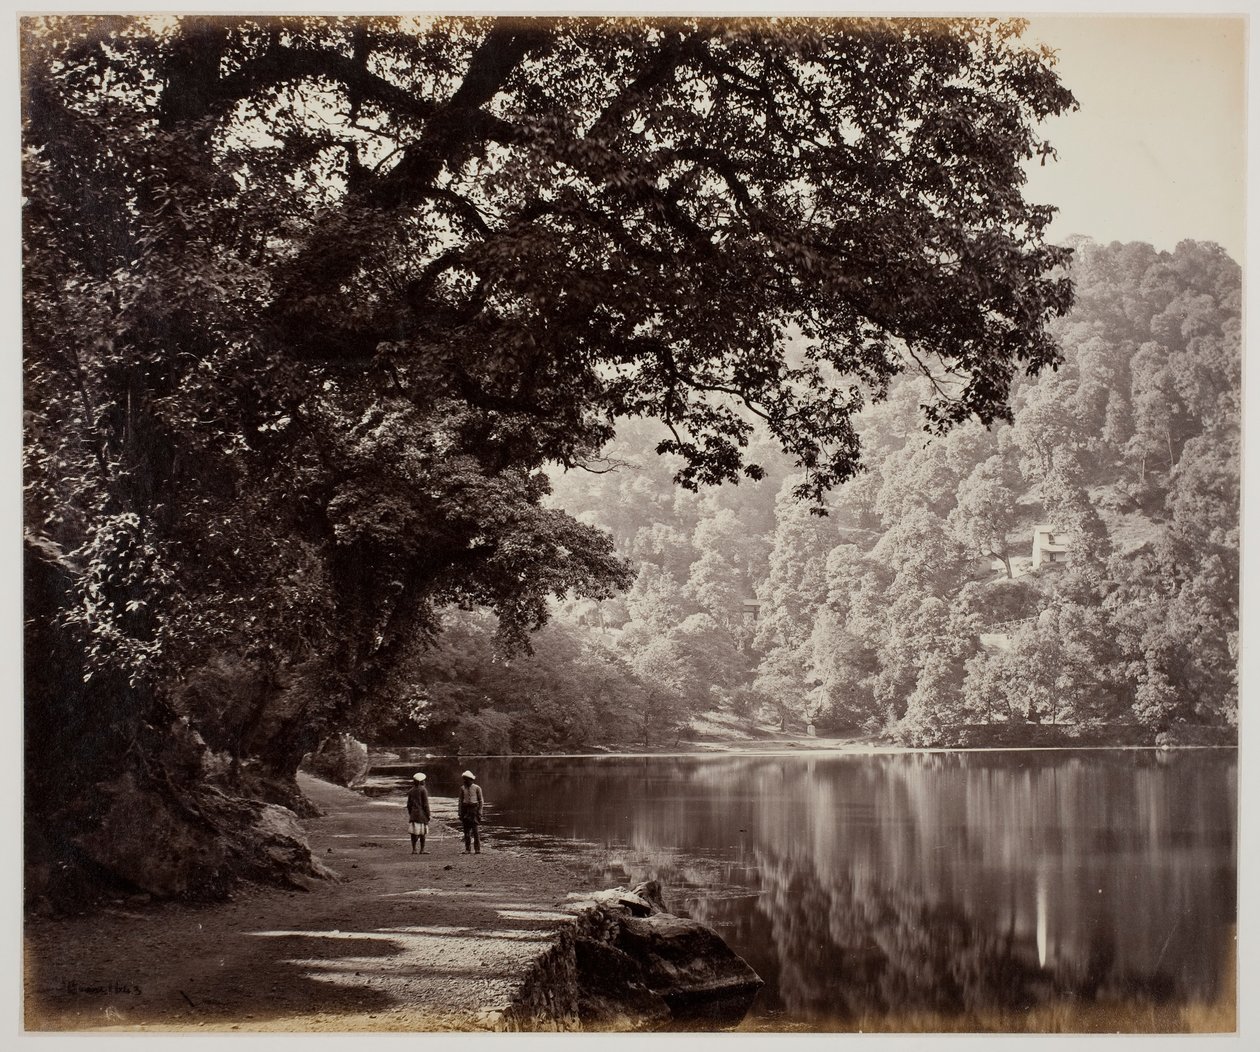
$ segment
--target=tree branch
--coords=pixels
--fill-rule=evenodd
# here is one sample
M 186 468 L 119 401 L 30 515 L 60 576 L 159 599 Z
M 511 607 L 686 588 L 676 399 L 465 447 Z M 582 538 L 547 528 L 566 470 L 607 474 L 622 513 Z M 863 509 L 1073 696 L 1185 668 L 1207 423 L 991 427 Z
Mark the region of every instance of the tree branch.
M 592 141 L 603 142 L 613 137 L 615 125 L 656 87 L 665 82 L 674 72 L 688 54 L 694 53 L 695 45 L 702 37 L 697 33 L 685 38 L 671 33 L 660 45 L 652 56 L 641 65 L 635 77 L 605 108 L 587 130 L 585 138 Z
M 526 55 L 550 42 L 550 31 L 504 27 L 493 28 L 471 55 L 462 83 L 448 101 L 432 109 L 420 139 L 404 148 L 402 159 L 385 175 L 371 182 L 354 200 L 354 205 L 382 214 L 428 197 L 451 201 L 454 195 L 445 196 L 433 185 L 447 163 L 470 145 L 500 138 L 516 142 L 522 135 L 521 129 L 479 109 L 496 95 Z M 291 283 L 309 286 L 315 273 L 322 288 L 333 288 L 345 281 L 361 260 L 359 254 L 349 251 L 341 231 L 335 225 L 323 236 L 314 238 L 290 265 Z M 474 220 L 467 208 L 461 213 L 467 222 Z M 284 304 L 283 293 L 276 302 Z

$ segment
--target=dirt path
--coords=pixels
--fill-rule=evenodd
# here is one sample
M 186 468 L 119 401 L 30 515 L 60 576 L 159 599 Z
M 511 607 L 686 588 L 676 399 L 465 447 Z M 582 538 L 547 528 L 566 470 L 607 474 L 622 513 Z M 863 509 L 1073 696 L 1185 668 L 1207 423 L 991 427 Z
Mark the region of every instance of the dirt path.
M 31 918 L 26 925 L 25 1027 L 29 1030 L 239 1030 L 243 1031 L 480 1030 L 493 1026 L 493 1012 L 505 1006 L 531 961 L 548 946 L 552 933 L 576 909 L 570 893 L 592 889 L 580 868 L 494 844 L 492 827 L 481 855 L 463 855 L 452 800 L 436 797 L 427 853 L 411 856 L 402 799 L 373 799 L 301 775 L 302 789 L 327 815 L 307 822 L 312 851 L 342 879 L 307 892 L 249 888 L 228 902 L 209 906 L 118 904 L 93 916 L 59 919 Z

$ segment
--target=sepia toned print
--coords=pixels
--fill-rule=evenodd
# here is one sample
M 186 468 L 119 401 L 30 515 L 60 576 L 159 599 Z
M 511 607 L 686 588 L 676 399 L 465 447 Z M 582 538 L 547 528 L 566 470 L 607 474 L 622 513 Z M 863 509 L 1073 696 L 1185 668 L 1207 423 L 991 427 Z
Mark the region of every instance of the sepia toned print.
M 24 499 L 24 1028 L 29 1031 L 639 1031 L 893 1033 L 1232 1033 L 1236 1031 L 1241 379 L 1242 19 L 337 17 L 305 15 L 45 15 L 22 19 Z M 1118 70 L 1163 72 L 1145 104 L 1094 59 L 1105 52 Z M 1194 126 L 1177 157 L 1151 131 Z M 1198 84 L 1211 104 L 1198 119 L 1181 102 Z

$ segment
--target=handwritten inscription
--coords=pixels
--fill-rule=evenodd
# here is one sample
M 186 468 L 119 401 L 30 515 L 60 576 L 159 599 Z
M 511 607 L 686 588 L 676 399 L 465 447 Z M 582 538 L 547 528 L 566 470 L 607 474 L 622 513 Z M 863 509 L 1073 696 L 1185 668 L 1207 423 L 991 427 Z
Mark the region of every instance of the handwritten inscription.
M 141 988 L 136 984 L 110 980 L 106 982 L 83 982 L 73 979 L 62 981 L 59 992 L 73 996 L 112 995 L 137 995 L 141 994 Z

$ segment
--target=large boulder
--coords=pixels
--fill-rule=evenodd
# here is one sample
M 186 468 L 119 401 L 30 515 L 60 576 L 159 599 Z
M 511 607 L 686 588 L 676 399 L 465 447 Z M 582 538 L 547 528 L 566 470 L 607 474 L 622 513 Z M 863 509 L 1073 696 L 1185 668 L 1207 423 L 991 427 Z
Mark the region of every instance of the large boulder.
M 307 888 L 312 880 L 332 878 L 334 874 L 312 857 L 304 832 L 294 812 L 278 805 L 234 797 L 206 785 L 177 794 L 162 785 L 145 785 L 129 770 L 112 782 L 98 785 L 99 819 L 75 838 L 75 845 L 89 862 L 140 890 L 159 897 L 222 895 L 240 878 Z
M 659 886 L 655 881 L 642 884 L 633 889 L 616 888 L 597 892 L 590 896 L 591 901 L 598 905 L 623 908 L 633 916 L 640 917 L 666 911 L 660 896 Z
M 141 784 L 129 770 L 113 782 L 100 784 L 96 789 L 103 805 L 99 820 L 74 838 L 74 843 L 89 861 L 141 890 L 162 897 L 187 894 L 221 882 L 228 856 L 226 841 L 212 834 L 209 824 L 180 800 Z
M 663 997 L 649 989 L 642 964 L 627 953 L 599 939 L 578 937 L 575 941 L 574 952 L 578 984 L 577 1006 L 580 1023 L 584 1029 L 604 1031 L 632 1031 L 657 1029 L 666 1025 L 672 1019 L 672 1011 Z
M 741 1016 L 763 982 L 753 969 L 711 928 L 698 921 L 665 913 L 656 913 L 648 916 L 624 918 L 614 946 L 639 963 L 647 988 L 665 1001 L 676 1014 L 685 1014 L 702 1005 L 730 1002 L 730 1008 Z
M 346 733 L 337 733 L 324 740 L 317 751 L 304 757 L 302 765 L 305 770 L 327 781 L 347 787 L 358 785 L 366 778 L 370 766 L 367 746 Z
M 702 1019 L 707 1027 L 732 1026 L 742 1018 L 764 981 L 713 929 L 699 921 L 671 914 L 665 905 L 659 883 L 649 880 L 630 889 L 617 889 L 595 896 L 608 921 L 599 932 L 606 947 L 615 953 L 587 957 L 587 967 L 578 969 L 583 1020 L 609 998 L 608 989 L 619 991 L 621 1014 L 635 1020 L 637 1030 L 684 1026 Z M 657 1006 L 663 1003 L 669 1010 L 668 1021 L 663 1024 Z
M 309 890 L 313 880 L 336 879 L 335 874 L 316 859 L 311 853 L 304 829 L 293 810 L 280 805 L 216 794 L 214 801 L 204 800 L 203 811 L 214 816 L 224 831 L 234 871 L 250 879 Z
M 691 1028 L 718 1029 L 738 1024 L 764 982 L 708 925 L 666 912 L 658 884 L 648 881 L 631 889 L 617 888 L 585 896 L 586 907 L 572 927 L 561 931 L 553 948 L 540 959 L 499 1022 L 504 1029 L 535 1030 L 650 1031 Z

